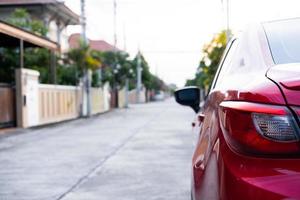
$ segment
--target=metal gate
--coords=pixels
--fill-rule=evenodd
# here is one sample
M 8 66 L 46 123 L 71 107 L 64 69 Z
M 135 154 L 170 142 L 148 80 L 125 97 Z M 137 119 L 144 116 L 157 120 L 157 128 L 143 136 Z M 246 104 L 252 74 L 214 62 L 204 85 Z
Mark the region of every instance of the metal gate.
M 15 91 L 14 87 L 8 84 L 4 84 L 0 83 L 0 128 L 16 126 L 16 121 L 15 102 Z
M 118 106 L 118 90 L 112 90 L 111 93 L 111 95 L 110 108 L 117 108 Z

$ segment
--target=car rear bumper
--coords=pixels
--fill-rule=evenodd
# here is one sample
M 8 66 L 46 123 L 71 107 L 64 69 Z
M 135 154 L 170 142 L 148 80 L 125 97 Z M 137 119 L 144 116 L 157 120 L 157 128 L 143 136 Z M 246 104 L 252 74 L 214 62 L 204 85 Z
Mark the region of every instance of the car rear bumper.
M 227 144 L 224 141 L 220 148 L 220 155 L 218 159 L 219 167 L 220 189 L 220 199 L 242 199 L 246 200 L 255 199 L 271 200 L 280 199 L 300 199 L 300 159 L 259 158 L 241 155 L 228 148 Z

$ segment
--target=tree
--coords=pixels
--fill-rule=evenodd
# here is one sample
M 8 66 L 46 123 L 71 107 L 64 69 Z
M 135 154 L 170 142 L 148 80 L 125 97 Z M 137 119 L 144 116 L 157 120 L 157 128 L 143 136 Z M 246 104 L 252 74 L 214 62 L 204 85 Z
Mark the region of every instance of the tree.
M 27 68 L 36 70 L 40 72 L 40 81 L 43 83 L 47 83 L 49 80 L 49 74 L 48 67 L 50 64 L 50 53 L 48 50 L 40 48 L 26 48 L 24 52 L 24 64 Z M 0 62 L 1 66 L 0 75 L 0 82 L 6 82 L 10 83 L 14 82 L 14 71 L 19 65 L 19 48 L 0 48 Z M 7 20 L 7 22 L 18 27 L 32 32 L 39 35 L 44 36 L 46 35 L 48 31 L 41 21 L 37 20 L 33 20 L 29 14 L 25 9 L 16 9 L 10 16 Z
M 214 77 L 217 70 L 218 65 L 221 59 L 223 53 L 226 47 L 226 31 L 223 31 L 216 35 L 215 35 L 213 39 L 208 44 L 204 46 L 203 51 L 202 49 L 203 56 L 200 62 L 194 79 L 187 80 L 186 85 L 194 85 L 199 86 L 199 87 L 204 89 L 208 89 L 212 82 Z
M 129 90 L 136 88 L 137 66 L 138 56 L 137 54 L 133 60 L 129 59 L 129 54 L 125 52 L 121 51 L 110 51 L 106 52 L 92 51 L 93 57 L 97 58 L 101 61 L 102 67 L 102 83 L 108 82 L 112 88 L 119 88 L 124 87 L 126 78 L 129 80 Z M 164 82 L 150 72 L 148 63 L 147 62 L 143 55 L 141 55 L 142 79 L 143 84 L 147 90 L 164 90 L 167 88 Z M 97 77 L 98 75 L 97 73 L 92 76 Z
M 34 33 L 42 36 L 46 36 L 48 32 L 48 31 L 47 27 L 44 26 L 42 21 L 32 19 L 30 15 L 27 11 L 28 10 L 21 8 L 17 8 L 19 9 L 15 9 L 15 10 L 10 16 L 7 21 L 9 23 L 16 26 Z
M 140 59 L 141 66 L 142 72 L 142 82 L 144 86 L 148 89 L 152 89 L 152 78 L 153 78 L 151 73 L 149 69 L 149 66 L 143 55 L 139 52 L 135 57 L 132 62 L 133 62 L 133 65 L 136 76 L 137 78 L 137 71 L 138 59 Z
M 71 85 L 73 86 L 78 85 L 79 81 L 79 77 L 77 67 L 73 65 L 58 65 L 57 70 L 57 83 L 61 85 Z
M 85 42 L 80 40 L 78 48 L 71 49 L 68 53 L 67 51 L 66 55 L 64 59 L 64 62 L 66 66 L 61 66 L 58 68 L 64 68 L 66 69 L 61 69 L 61 73 L 59 76 L 59 83 L 62 84 L 67 84 L 71 83 L 73 85 L 77 85 L 79 81 L 80 78 L 83 77 L 87 70 L 92 70 L 92 73 L 93 72 L 100 67 L 101 67 L 101 62 L 100 58 L 96 56 L 96 52 L 90 49 L 89 45 Z M 96 85 L 95 80 L 92 80 L 92 83 Z M 95 79 L 95 75 L 91 76 Z M 66 82 L 66 80 L 70 81 L 71 82 Z
M 75 65 L 81 74 L 79 75 L 83 76 L 82 75 L 87 69 L 94 70 L 101 66 L 101 62 L 95 57 L 93 57 L 92 51 L 89 47 L 89 45 L 82 41 L 80 41 L 80 44 L 78 48 L 71 49 L 70 51 L 66 53 L 67 59 L 71 64 Z
M 102 81 L 105 82 L 109 82 L 111 87 L 113 88 L 117 86 L 119 87 L 123 87 L 125 85 L 125 81 L 127 78 L 131 79 L 134 77 L 132 61 L 129 59 L 129 55 L 125 52 L 119 51 L 109 51 L 107 52 L 99 52 L 99 56 L 102 61 L 103 67 L 102 75 L 103 73 Z
M 156 76 L 151 73 L 149 67 L 148 63 L 143 55 L 140 52 L 140 55 L 137 54 L 133 60 L 132 63 L 133 63 L 133 67 L 135 72 L 135 76 L 137 76 L 137 70 L 136 72 L 138 60 L 138 56 L 140 56 L 141 61 L 142 75 L 142 82 L 146 89 L 149 90 L 153 90 L 157 91 L 162 90 L 166 90 L 167 87 L 163 81 Z
M 3 83 L 13 83 L 15 78 L 14 79 L 15 75 L 14 71 L 17 66 L 19 66 L 19 59 L 17 50 L 12 48 L 0 48 L 0 82 Z

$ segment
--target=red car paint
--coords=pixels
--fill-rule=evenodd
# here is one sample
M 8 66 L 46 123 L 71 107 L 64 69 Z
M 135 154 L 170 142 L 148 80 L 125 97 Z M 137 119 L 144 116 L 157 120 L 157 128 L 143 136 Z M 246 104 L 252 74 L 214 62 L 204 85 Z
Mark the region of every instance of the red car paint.
M 281 116 L 289 115 L 297 126 L 294 130 L 299 130 L 300 108 L 300 64 L 290 64 L 278 65 L 273 59 L 269 44 L 268 37 L 262 25 L 256 27 L 248 29 L 241 38 L 237 38 L 236 51 L 232 57 L 231 66 L 236 57 L 245 52 L 242 63 L 246 63 L 259 65 L 255 70 L 242 71 L 235 75 L 236 71 L 231 74 L 222 77 L 222 70 L 227 67 L 226 60 L 236 41 L 229 44 L 220 65 L 211 89 L 202 108 L 197 115 L 194 129 L 198 132 L 199 136 L 192 162 L 192 199 L 198 200 L 207 199 L 220 199 L 224 200 L 231 199 L 237 200 L 241 199 L 246 200 L 261 199 L 265 200 L 290 199 L 300 199 L 300 140 L 287 142 L 273 141 L 256 133 L 252 133 L 251 137 L 242 139 L 237 135 L 231 134 L 238 130 L 241 136 L 241 129 L 245 133 L 256 130 L 251 117 L 253 113 L 260 113 L 275 114 Z M 232 108 L 242 115 L 230 114 Z M 221 76 L 221 84 L 217 84 Z M 253 61 L 258 57 L 260 61 Z M 227 114 L 224 110 L 230 110 Z
M 300 105 L 300 63 L 295 64 L 295 63 L 291 64 L 279 65 L 273 67 L 267 72 L 267 76 L 275 81 L 280 87 L 289 105 Z

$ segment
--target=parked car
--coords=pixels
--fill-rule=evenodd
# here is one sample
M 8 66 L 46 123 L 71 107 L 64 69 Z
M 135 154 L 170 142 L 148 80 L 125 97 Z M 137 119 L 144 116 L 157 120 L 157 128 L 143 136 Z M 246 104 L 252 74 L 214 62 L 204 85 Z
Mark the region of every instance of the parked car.
M 193 129 L 200 136 L 192 160 L 192 188 L 191 193 L 192 199 L 198 200 L 203 199 L 237 199 L 250 200 L 300 199 L 300 86 L 300 19 L 289 19 L 263 23 L 246 29 L 239 37 L 235 38 L 228 44 L 209 92 L 203 105 L 199 109 L 200 93 L 198 87 L 191 87 L 180 89 L 175 92 L 176 101 L 180 104 L 192 107 L 197 114 Z
M 163 91 L 159 91 L 155 93 L 157 94 L 154 95 L 154 101 L 163 101 L 165 98 L 165 93 Z

